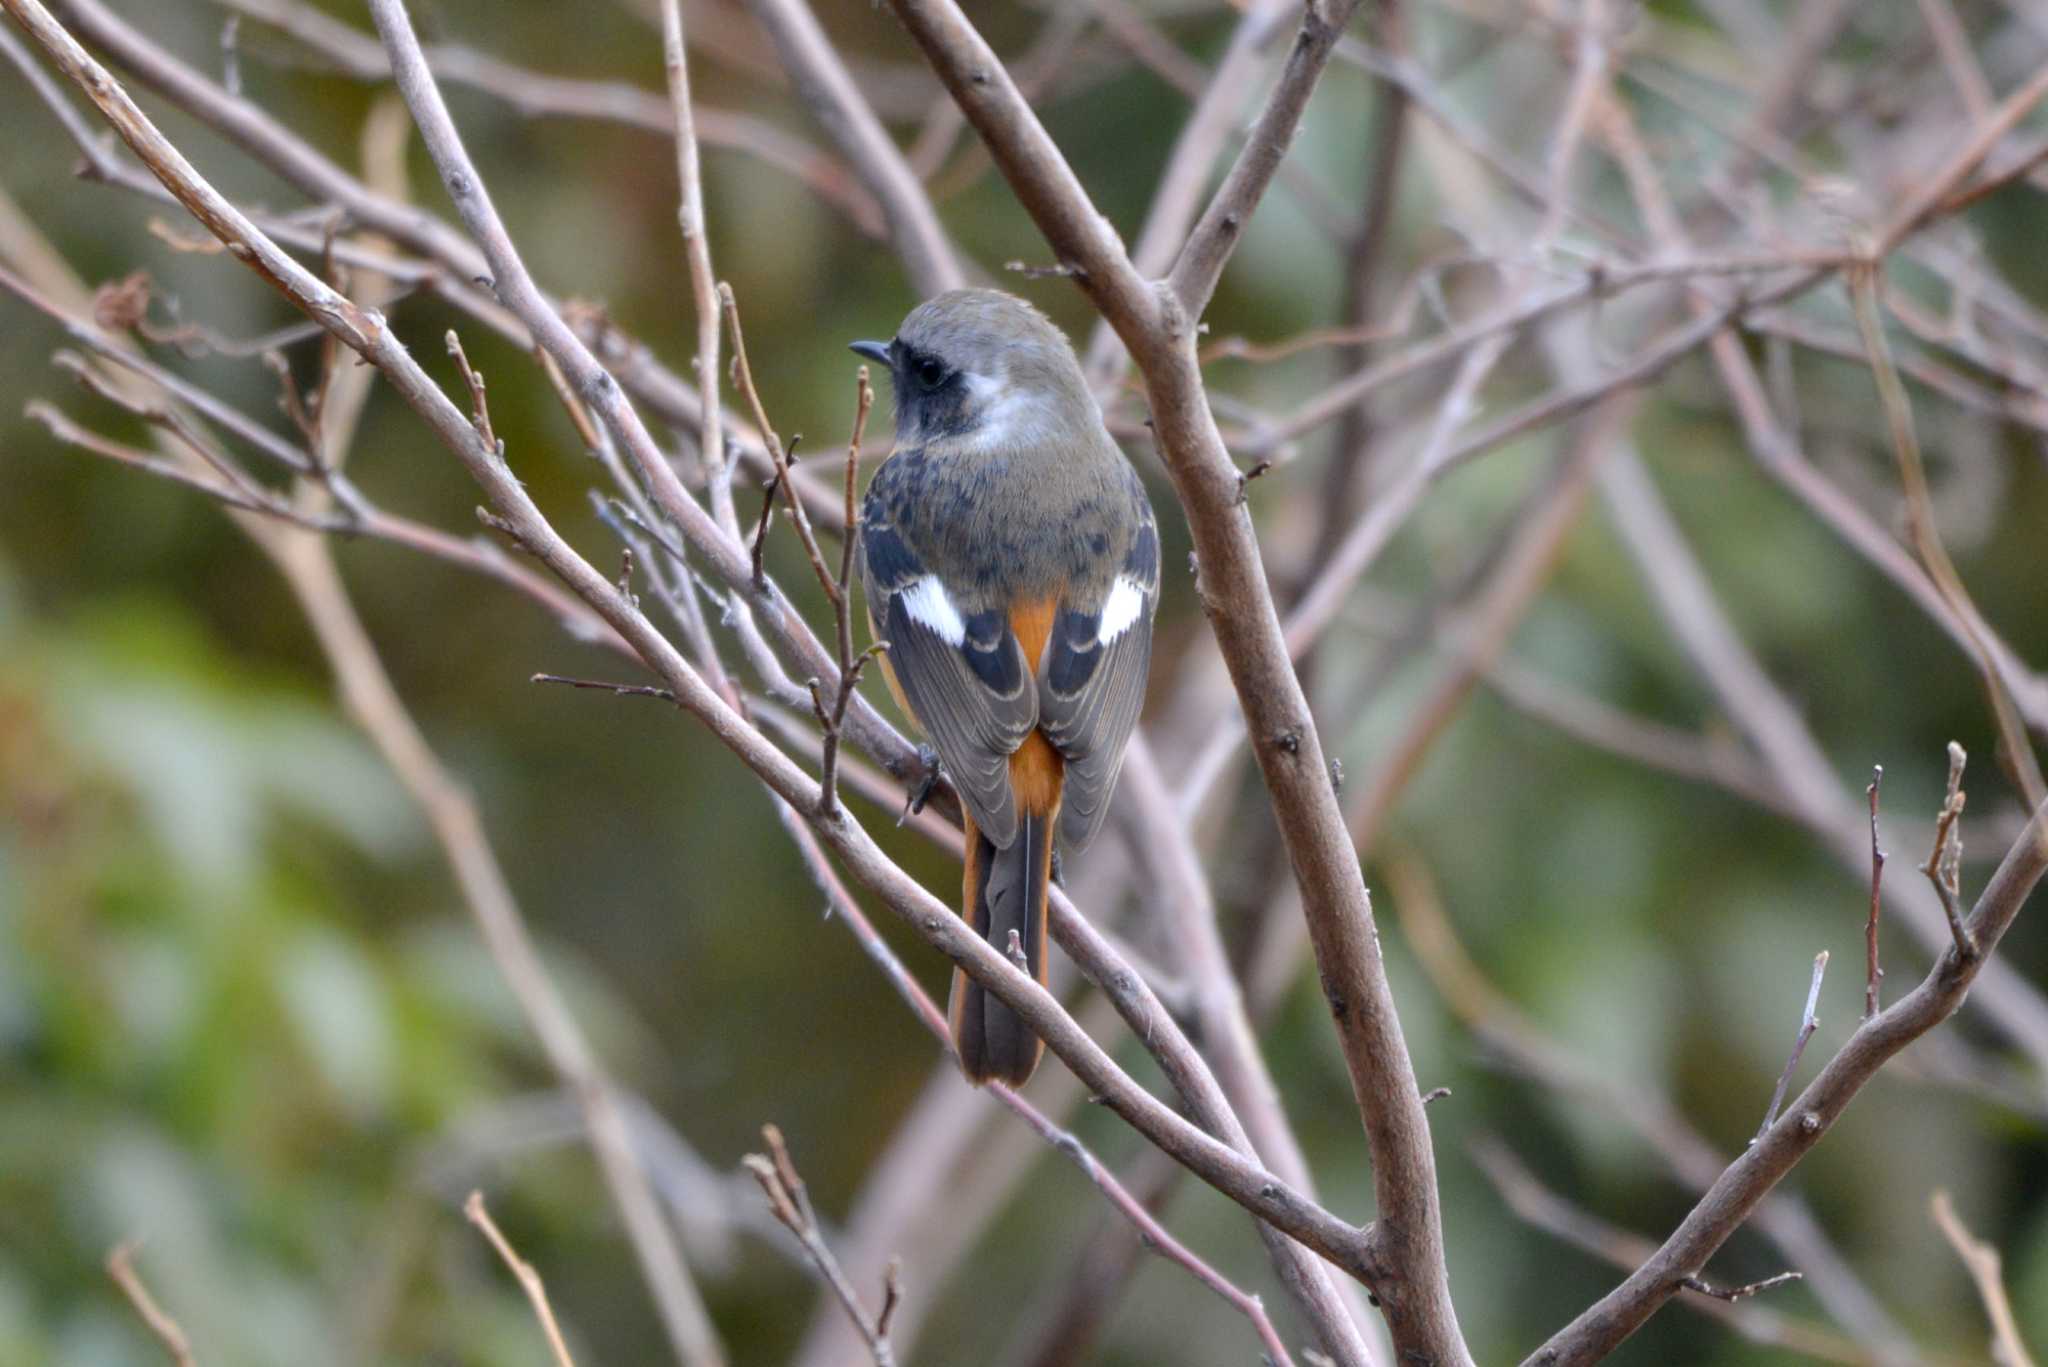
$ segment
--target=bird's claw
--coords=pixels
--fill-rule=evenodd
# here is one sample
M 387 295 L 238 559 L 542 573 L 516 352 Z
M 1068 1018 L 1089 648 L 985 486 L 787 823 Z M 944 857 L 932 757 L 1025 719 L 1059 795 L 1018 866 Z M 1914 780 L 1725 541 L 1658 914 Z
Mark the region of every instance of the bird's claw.
M 912 817 L 921 814 L 937 788 L 941 772 L 940 756 L 929 743 L 920 743 L 918 747 L 918 759 L 924 770 L 922 778 L 910 792 L 896 823 L 899 827 Z

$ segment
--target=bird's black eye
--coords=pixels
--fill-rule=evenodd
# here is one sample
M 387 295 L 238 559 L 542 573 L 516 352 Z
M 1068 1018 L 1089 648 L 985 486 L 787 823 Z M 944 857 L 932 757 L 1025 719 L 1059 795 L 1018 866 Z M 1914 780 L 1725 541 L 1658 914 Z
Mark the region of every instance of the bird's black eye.
M 927 390 L 935 390 L 944 382 L 948 373 L 943 363 L 936 358 L 925 357 L 915 365 L 915 375 L 921 386 Z

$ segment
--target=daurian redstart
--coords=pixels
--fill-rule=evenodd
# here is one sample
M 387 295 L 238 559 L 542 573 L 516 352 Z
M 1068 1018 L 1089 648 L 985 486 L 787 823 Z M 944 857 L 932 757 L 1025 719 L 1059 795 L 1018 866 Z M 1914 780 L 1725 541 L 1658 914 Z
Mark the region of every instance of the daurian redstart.
M 860 518 L 861 562 L 871 630 L 889 649 L 879 657 L 896 700 L 929 737 L 966 810 L 963 916 L 1001 953 L 1015 932 L 1032 974 L 1045 982 L 1048 889 L 1055 839 L 1077 851 L 1100 831 L 1143 696 L 1161 571 L 1157 527 L 1142 485 L 1109 434 L 1068 339 L 1031 304 L 996 290 L 957 290 L 933 298 L 910 313 L 891 342 L 854 342 L 852 350 L 888 368 L 895 392 L 896 444 L 867 489 Z M 955 970 L 949 1012 L 961 1064 L 970 1079 L 1024 1082 L 1038 1064 L 1044 1045 L 1012 1010 Z

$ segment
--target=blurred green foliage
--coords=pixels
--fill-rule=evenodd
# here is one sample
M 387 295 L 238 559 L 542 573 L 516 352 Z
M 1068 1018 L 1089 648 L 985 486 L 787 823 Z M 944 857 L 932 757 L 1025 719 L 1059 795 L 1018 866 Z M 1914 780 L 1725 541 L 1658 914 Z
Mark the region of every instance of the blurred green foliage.
M 47 363 L 55 331 L 0 299 L 0 1364 L 148 1363 L 156 1352 L 101 1270 L 110 1246 L 140 1237 L 139 1266 L 211 1363 L 543 1363 L 527 1307 L 456 1208 L 474 1184 L 548 1282 L 585 1362 L 657 1361 L 659 1331 L 602 1187 L 572 1135 L 500 1122 L 552 1080 L 470 925 L 420 816 L 335 706 L 317 648 L 265 563 L 213 507 L 58 448 L 18 413 L 37 394 L 82 406 Z M 385 546 L 343 545 L 342 568 L 399 686 L 442 756 L 471 786 L 551 965 L 609 1064 L 717 1169 L 730 1169 L 766 1119 L 784 1126 L 826 1212 L 838 1216 L 937 1055 L 810 887 L 755 784 L 689 721 L 662 707 L 529 688 L 530 672 L 614 672 L 511 597 Z M 1728 1153 L 1752 1132 L 1793 1032 L 1813 951 L 1836 952 L 1812 1059 L 1840 1041 L 1858 1011 L 1862 889 L 1788 823 L 1717 792 L 1647 773 L 1544 729 L 1481 692 L 1440 742 L 1396 812 L 1383 847 L 1425 859 L 1474 959 L 1533 1019 L 1609 1072 L 1662 1088 Z M 1921 616 L 1753 469 L 1699 369 L 1681 366 L 1636 428 L 1645 456 L 1749 642 L 1803 708 L 1847 785 L 1882 761 L 1891 810 L 1932 812 L 1951 736 L 1979 755 L 1972 823 L 2011 819 L 1973 670 Z M 1693 1199 L 1602 1109 L 1490 1069 L 1383 916 L 1392 974 L 1422 1082 L 1455 1089 L 1435 1107 L 1454 1288 L 1480 1360 L 1507 1361 L 1608 1287 L 1615 1273 L 1515 1221 L 1464 1155 L 1469 1137 L 1503 1133 L 1553 1186 L 1635 1232 L 1660 1236 Z M 2025 1329 L 2048 1344 L 2048 1172 L 2039 1117 L 1892 1072 L 1875 1085 L 1794 1182 L 1884 1302 L 1929 1345 L 1980 1344 L 1980 1311 L 1925 1212 L 1937 1184 L 2003 1249 Z M 530 120 L 462 91 L 452 105 L 514 233 L 550 287 L 599 300 L 680 370 L 693 345 L 666 145 L 607 125 Z M 914 301 L 894 259 L 781 174 L 719 149 L 706 152 L 712 251 L 744 308 L 756 367 L 779 426 L 829 450 L 849 421 L 847 338 L 876 334 Z M 171 252 L 144 231 L 155 207 L 69 178 L 73 155 L 19 81 L 0 81 L 0 181 L 90 280 L 145 266 L 191 318 L 236 336 L 288 322 L 284 307 L 220 259 Z M 1681 725 L 1725 730 L 1595 503 L 1515 645 L 1519 657 L 1617 705 Z M 2048 659 L 2048 472 L 2037 444 L 1982 436 L 1920 393 L 1951 543 L 1985 612 L 2027 658 Z M 658 40 L 621 5 L 419 4 L 438 30 L 539 69 L 660 85 Z M 1186 108 L 1162 81 L 1136 74 L 1049 104 L 1044 116 L 1115 224 L 1132 236 Z M 1305 971 L 1264 1041 L 1329 1203 L 1362 1218 L 1371 1205 L 1362 1141 L 1313 975 Z M 1211 315 L 1214 332 L 1270 339 L 1328 322 L 1341 264 L 1284 189 L 1258 215 Z M 1103 1208 L 1074 1169 L 1048 1154 L 964 1268 L 905 1267 L 912 1283 L 1015 1286 L 1017 1304 L 1063 1277 Z M 1439 588 L 1480 553 L 1548 456 L 1540 433 L 1445 483 L 1373 577 L 1392 593 Z M 579 544 L 609 558 L 571 428 L 513 348 L 465 327 L 518 473 Z M 1112 1324 L 1100 1362 L 1239 1363 L 1252 1351 L 1242 1323 L 1174 1270 L 1148 1261 Z M 780 1361 L 812 1312 L 809 1282 L 749 1236 L 701 1268 L 713 1312 L 739 1363 Z M 476 495 L 405 410 L 374 397 L 353 468 L 376 500 L 464 530 Z M 372 95 L 245 29 L 247 93 L 346 163 Z M 1800 364 L 1801 403 L 1834 463 L 1888 485 L 1887 453 L 1868 439 L 1868 374 L 1817 359 Z M 1294 152 L 1337 203 L 1364 193 L 1369 86 L 1338 70 Z M 998 179 L 985 175 L 942 205 L 948 226 L 980 261 L 1043 260 L 1044 248 Z M 1279 1307 L 1268 1267 L 1235 1211 L 1190 1183 L 1171 1208 L 1176 1232 Z M 1357 774 L 1404 724 L 1433 657 L 1418 650 L 1326 737 Z M 1673 1308 L 1620 1360 L 1707 1364 L 1788 1361 Z M 1011 1326 L 965 1294 L 942 1304 L 920 1361 L 989 1361 Z M 2016 284 L 2045 297 L 2037 198 L 1977 211 Z M 699 96 L 809 133 L 800 106 L 749 72 L 698 57 Z M 1222 388 L 1279 412 L 1328 377 L 1314 356 L 1284 367 L 1216 366 Z M 218 66 L 219 14 L 186 2 L 127 8 L 196 64 Z M 1433 185 L 1410 168 L 1392 270 L 1409 271 L 1447 244 Z M 288 204 L 288 194 L 188 119 L 164 124 L 231 193 Z M 885 11 L 820 6 L 850 53 L 893 64 L 912 55 Z M 271 416 L 274 392 L 260 366 L 212 357 L 191 369 L 250 413 Z M 1216 851 L 1220 885 L 1264 856 L 1274 834 L 1255 797 Z M 1188 582 L 1169 577 L 1164 654 L 1207 648 Z M 424 297 L 394 315 L 423 359 L 457 316 Z M 2009 939 L 2005 957 L 2036 981 L 2048 957 L 2038 904 Z M 1727 1282 L 1778 1271 L 1777 1254 L 1745 1234 L 1715 1264 Z M 1084 1108 L 1076 1131 L 1116 1165 L 1137 1151 L 1121 1126 Z M 1213 61 L 1229 18 L 1212 13 L 1168 25 L 1192 54 Z M 1025 288 L 1079 336 L 1091 322 L 1078 294 L 1055 280 Z M 1320 477 L 1313 460 L 1268 474 L 1259 496 L 1281 506 Z M 1925 963 L 1904 933 L 1887 933 L 1894 993 Z M 1370 632 L 1331 645 L 1340 680 L 1376 658 Z M 986 16 L 999 46 L 1024 41 L 1036 20 L 1008 7 Z M 907 863 L 938 890 L 956 877 L 937 856 L 898 839 Z M 1978 885 L 1999 842 L 1973 829 L 1965 883 Z M 884 926 L 935 991 L 941 966 Z M 1786 1288 L 1772 1306 L 1817 1315 L 1806 1290 Z M 1233 940 L 1256 910 L 1225 898 Z M 1485 110 L 1485 69 L 1458 94 Z M 1163 514 L 1173 496 L 1142 455 Z M 422 202 L 441 203 L 416 156 Z

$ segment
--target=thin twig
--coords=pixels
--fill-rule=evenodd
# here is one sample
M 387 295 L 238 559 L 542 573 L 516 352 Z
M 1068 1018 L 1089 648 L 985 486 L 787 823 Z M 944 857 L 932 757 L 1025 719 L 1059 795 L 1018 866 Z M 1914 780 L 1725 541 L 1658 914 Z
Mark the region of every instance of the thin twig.
M 1880 790 L 1883 774 L 1882 766 L 1874 766 L 1871 781 L 1866 790 L 1869 808 L 1871 865 L 1869 912 L 1866 924 L 1866 986 L 1864 1020 L 1874 1017 L 1880 1009 L 1880 984 L 1883 977 L 1879 954 L 1879 926 L 1882 874 L 1887 856 L 1880 844 L 1879 820 Z
M 490 1216 L 480 1190 L 473 1190 L 465 1201 L 464 1212 L 469 1221 L 479 1228 L 520 1284 L 543 1330 L 557 1367 L 574 1367 L 574 1363 L 548 1299 L 544 1284 L 538 1272 L 516 1252 Z
M 268 516 L 316 531 L 346 531 L 352 528 L 345 520 L 315 518 L 297 511 L 267 492 L 245 492 L 240 488 L 216 482 L 162 458 L 112 440 L 83 427 L 46 402 L 34 399 L 24 409 L 26 417 L 42 425 L 54 439 L 107 460 L 198 491 L 229 507 Z
M 493 431 L 489 410 L 484 379 L 469 361 L 456 330 L 452 328 L 446 331 L 445 342 L 448 353 L 456 362 L 471 396 L 472 422 L 487 445 L 503 454 L 503 446 Z
M 2003 1282 L 2000 1253 L 1995 1246 L 1973 1235 L 1956 1214 L 1947 1189 L 1936 1189 L 1930 1202 L 1933 1219 L 1957 1254 L 1973 1280 L 1992 1327 L 1991 1357 L 2001 1367 L 2033 1367 L 2033 1360 L 2019 1332 L 2017 1320 Z
M 177 1367 L 194 1367 L 195 1359 L 184 1331 L 174 1318 L 162 1309 L 133 1265 L 133 1256 L 140 1246 L 139 1240 L 128 1240 L 111 1249 L 106 1261 L 106 1270 L 147 1327 L 163 1346 Z
M 845 528 L 832 603 L 835 621 L 839 671 L 838 693 L 828 710 L 812 680 L 813 707 L 823 733 L 820 786 L 821 813 L 829 818 L 838 815 L 837 766 L 845 717 L 865 664 L 888 646 L 886 641 L 877 641 L 856 656 L 853 645 L 853 616 L 851 582 L 857 541 L 856 490 L 862 440 L 874 397 L 867 366 L 858 367 L 856 382 L 856 413 L 845 459 L 843 489 Z
M 1824 950 L 1815 957 L 1812 975 L 1799 1029 L 1785 1066 L 1776 1084 L 1756 1138 L 1760 1139 L 1774 1123 L 1793 1074 L 1808 1042 L 1818 1026 L 1817 1011 L 1818 999 L 1830 953 Z
M 732 377 L 749 406 L 773 463 L 775 474 L 769 485 L 770 507 L 775 489 L 781 488 L 790 517 L 812 567 L 831 604 L 836 608 L 843 596 L 820 551 L 806 509 L 793 488 L 792 475 L 795 439 L 786 447 L 768 419 L 752 373 L 734 293 L 728 283 L 720 282 L 716 289 L 733 343 Z M 760 548 L 767 526 L 767 510 L 756 536 L 756 582 L 760 580 Z
M 1696 1274 L 1682 1278 L 1681 1285 L 1686 1289 L 1722 1301 L 1733 1303 L 1752 1297 L 1764 1291 L 1802 1279 L 1802 1274 L 1796 1270 L 1789 1270 L 1757 1281 L 1733 1287 L 1715 1287 Z
M 895 1357 L 887 1336 L 888 1317 L 899 1294 L 893 1274 L 885 1284 L 884 1310 L 871 1314 L 833 1253 L 820 1228 L 804 1182 L 791 1159 L 780 1128 L 769 1123 L 761 1130 L 769 1155 L 747 1154 L 741 1161 L 762 1188 L 774 1217 L 798 1239 L 814 1269 L 824 1278 L 859 1331 L 876 1367 L 895 1367 Z
M 683 242 L 697 321 L 697 355 L 694 361 L 701 417 L 698 433 L 699 458 L 704 467 L 708 499 L 714 517 L 723 525 L 735 525 L 718 387 L 720 332 L 720 302 L 709 252 L 695 116 L 690 90 L 684 22 L 679 0 L 662 0 L 663 51 L 673 117 L 679 188 L 678 223 Z
M 1967 799 L 1962 783 L 1967 756 L 1961 745 L 1951 740 L 1948 746 L 1948 774 L 1944 800 L 1937 816 L 1933 846 L 1920 871 L 1928 878 L 1941 902 L 1958 954 L 1966 960 L 1975 957 L 1977 950 L 1963 916 L 1960 897 L 1960 874 L 1962 843 L 1960 820 Z
M 608 692 L 618 696 L 646 697 L 671 702 L 677 701 L 676 696 L 671 690 L 647 685 L 637 685 L 556 675 L 547 673 L 534 673 L 529 682 L 561 685 L 579 689 Z

